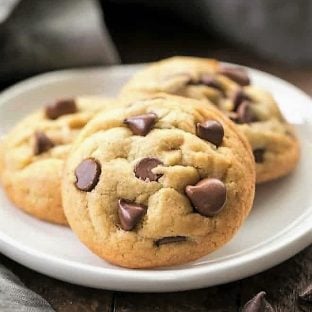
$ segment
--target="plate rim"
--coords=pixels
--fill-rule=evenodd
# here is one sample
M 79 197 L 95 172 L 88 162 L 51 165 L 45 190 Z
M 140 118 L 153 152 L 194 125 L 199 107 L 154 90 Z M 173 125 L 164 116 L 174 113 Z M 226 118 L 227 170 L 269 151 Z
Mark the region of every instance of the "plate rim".
M 19 253 L 25 253 L 40 262 L 51 261 L 56 270 L 60 266 L 68 269 L 81 269 L 85 270 L 84 274 L 94 271 L 107 278 L 121 278 L 109 289 L 150 292 L 179 291 L 210 286 L 243 278 L 267 269 L 287 259 L 312 243 L 312 211 L 310 206 L 307 211 L 297 218 L 284 229 L 271 238 L 261 243 L 255 251 L 255 247 L 246 249 L 245 254 L 236 256 L 239 252 L 231 256 L 232 259 L 225 259 L 213 266 L 214 272 L 212 272 L 210 264 L 194 266 L 187 268 L 146 270 L 138 270 L 119 268 L 102 268 L 69 260 L 59 258 L 26 246 L 22 246 L 20 242 L 13 239 L 0 231 L 0 244 L 2 253 L 25 266 L 25 262 L 20 258 Z M 16 95 L 38 87 L 38 85 L 47 85 L 56 80 L 60 81 L 73 76 L 89 75 L 93 72 L 103 72 L 121 70 L 131 70 L 136 69 L 146 64 L 132 64 L 128 65 L 118 65 L 103 67 L 91 67 L 80 69 L 72 69 L 58 70 L 37 75 L 17 83 L 4 90 L 0 94 L 0 107 Z M 255 73 L 283 84 L 294 91 L 311 100 L 311 97 L 299 88 L 280 78 L 254 68 L 242 66 Z M 204 278 L 207 274 L 217 275 L 221 272 L 229 273 L 231 277 L 221 279 L 217 282 L 208 283 Z M 79 277 L 70 279 L 59 276 L 57 278 L 80 285 L 98 288 L 104 288 L 109 286 L 81 283 Z M 257 269 L 250 268 L 256 260 L 269 255 L 274 256 L 268 264 L 264 261 L 257 265 Z M 55 277 L 43 270 L 39 270 L 35 265 L 28 264 L 27 266 L 41 273 Z M 243 274 L 235 269 L 243 265 L 249 266 Z M 155 281 L 167 284 L 159 286 Z M 184 283 L 187 279 L 191 285 Z M 124 285 L 125 280 L 129 285 Z M 16 250 L 10 251 L 10 247 Z

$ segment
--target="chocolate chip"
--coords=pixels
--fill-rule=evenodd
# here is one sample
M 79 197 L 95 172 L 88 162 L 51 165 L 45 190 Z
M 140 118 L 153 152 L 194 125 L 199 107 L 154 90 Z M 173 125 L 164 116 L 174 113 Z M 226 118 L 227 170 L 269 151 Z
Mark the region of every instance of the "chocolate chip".
M 251 101 L 250 97 L 245 93 L 244 92 L 240 87 L 234 94 L 232 99 L 233 101 L 233 111 L 237 111 L 237 110 L 242 102 L 246 100 Z
M 221 84 L 212 76 L 208 74 L 203 74 L 200 79 L 195 80 L 190 78 L 187 82 L 187 85 L 193 85 L 197 86 L 199 85 L 203 85 L 216 89 L 222 93 L 224 96 L 224 91 Z
M 189 82 L 191 83 L 189 84 L 196 85 L 203 85 L 207 86 L 211 88 L 213 88 L 219 91 L 223 94 L 224 94 L 224 91 L 221 84 L 212 76 L 208 74 L 203 74 L 198 81 Z
M 209 120 L 204 122 L 200 123 L 197 124 L 197 136 L 214 144 L 219 147 L 222 143 L 224 135 L 224 130 L 222 124 L 217 121 L 213 120 Z
M 242 86 L 246 86 L 250 84 L 250 80 L 248 76 L 247 72 L 244 68 L 240 67 L 231 66 L 227 65 L 221 65 L 219 71 L 220 74 L 226 76 L 237 83 Z
M 173 243 L 182 242 L 186 241 L 188 239 L 184 236 L 170 236 L 168 237 L 164 237 L 155 241 L 155 244 L 158 248 L 161 245 L 169 244 Z
M 253 152 L 254 158 L 256 163 L 263 163 L 264 161 L 264 157 L 265 149 L 261 148 L 253 150 Z
M 312 283 L 309 285 L 308 285 L 306 289 L 301 293 L 299 295 L 300 300 L 306 303 L 312 303 Z
M 207 217 L 211 217 L 219 213 L 223 208 L 226 201 L 226 188 L 223 182 L 217 179 L 212 178 L 208 178 L 200 181 L 194 186 L 190 185 L 186 186 L 185 192 L 193 205 L 195 210 L 200 214 Z
M 69 114 L 73 114 L 77 112 L 77 107 L 74 99 L 62 99 L 48 105 L 45 110 L 46 117 L 53 120 L 63 115 Z
M 153 113 L 147 113 L 147 114 L 135 116 L 130 117 L 125 119 L 124 122 L 131 130 L 135 135 L 145 136 L 151 129 L 154 125 L 156 121 L 157 116 Z
M 55 146 L 54 144 L 45 133 L 41 132 L 37 132 L 35 133 L 35 137 L 34 154 L 37 155 L 41 154 L 45 152 L 46 152 Z
M 78 166 L 75 171 L 76 180 L 75 184 L 78 189 L 82 191 L 88 192 L 92 191 L 97 184 L 99 180 L 99 177 L 101 173 L 101 167 L 97 160 L 96 160 L 92 158 L 88 158 L 88 159 L 83 160 Z
M 258 293 L 258 294 L 245 304 L 242 310 L 242 312 L 274 312 L 274 310 L 272 306 L 268 302 L 265 298 L 266 293 L 263 291 L 262 291 Z
M 147 207 L 136 203 L 127 201 L 123 199 L 119 199 L 118 204 L 118 214 L 120 222 L 121 228 L 126 231 L 129 231 L 133 229 L 140 221 L 145 213 L 146 213 Z
M 156 158 L 143 158 L 136 164 L 134 169 L 135 175 L 138 178 L 145 181 L 157 181 L 161 176 L 161 174 L 153 174 L 152 169 L 158 167 L 156 166 L 164 164 L 158 159 Z
M 213 88 L 220 89 L 222 90 L 221 85 L 213 76 L 207 74 L 203 74 L 205 75 L 202 75 L 200 79 L 200 83 Z
M 237 110 L 237 118 L 236 122 L 241 124 L 246 123 L 250 123 L 256 121 L 257 121 L 257 119 L 253 113 L 250 108 L 251 103 L 248 101 L 243 101 L 239 106 Z

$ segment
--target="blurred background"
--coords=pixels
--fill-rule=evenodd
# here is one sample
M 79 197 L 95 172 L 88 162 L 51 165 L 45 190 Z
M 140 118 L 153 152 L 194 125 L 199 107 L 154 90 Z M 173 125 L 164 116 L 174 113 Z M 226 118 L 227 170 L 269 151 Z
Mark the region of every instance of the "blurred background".
M 150 62 L 174 55 L 190 55 L 216 58 L 266 70 L 283 77 L 286 70 L 291 81 L 304 87 L 312 83 L 312 0 L 306 0 L 139 0 L 0 0 L 0 82 L 2 87 L 35 74 L 56 69 L 126 63 Z

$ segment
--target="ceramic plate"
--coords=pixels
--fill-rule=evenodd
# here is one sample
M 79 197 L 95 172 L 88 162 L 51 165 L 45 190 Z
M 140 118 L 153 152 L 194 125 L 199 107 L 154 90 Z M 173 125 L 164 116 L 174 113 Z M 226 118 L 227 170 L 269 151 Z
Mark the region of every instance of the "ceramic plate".
M 301 142 L 302 152 L 300 164 L 294 173 L 278 181 L 257 187 L 256 198 L 253 209 L 248 219 L 234 238 L 222 248 L 206 257 L 185 265 L 151 270 L 130 270 L 111 265 L 100 259 L 81 244 L 69 228 L 50 224 L 34 219 L 13 206 L 0 190 L 0 252 L 22 264 L 39 272 L 64 281 L 91 287 L 117 290 L 153 292 L 176 291 L 215 285 L 240 279 L 267 269 L 285 260 L 312 243 L 312 194 L 311 190 L 312 154 L 312 106 L 311 99 L 301 91 L 288 83 L 265 73 L 252 69 L 248 69 L 255 84 L 268 89 L 273 93 L 286 117 L 295 127 Z M 126 66 L 79 70 L 69 70 L 49 73 L 27 80 L 12 87 L 0 95 L 0 134 L 4 133 L 25 115 L 50 100 L 58 97 L 88 94 L 116 95 L 123 83 L 143 65 Z

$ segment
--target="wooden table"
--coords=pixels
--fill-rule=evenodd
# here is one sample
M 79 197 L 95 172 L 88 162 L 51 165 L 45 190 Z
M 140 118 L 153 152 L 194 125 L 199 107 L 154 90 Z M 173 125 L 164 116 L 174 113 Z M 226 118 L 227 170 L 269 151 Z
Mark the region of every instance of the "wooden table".
M 297 296 L 312 280 L 312 245 L 289 260 L 267 271 L 239 281 L 224 285 L 198 290 L 175 293 L 153 294 L 144 294 L 126 293 L 92 289 L 68 284 L 45 276 L 28 269 L 0 255 L 0 260 L 18 276 L 30 288 L 46 299 L 56 311 L 148 312 L 153 311 L 165 312 L 218 311 L 238 311 L 243 304 L 258 292 L 264 289 L 267 293 L 267 298 L 278 311 L 312 311 L 311 306 L 301 310 L 297 303 Z M 178 22 L 168 28 L 163 20 L 156 33 L 154 28 L 156 21 L 152 21 L 145 15 L 145 19 L 140 19 L 141 23 L 136 22 L 136 27 L 130 26 L 122 29 L 118 21 L 123 20 L 123 24 L 132 25 L 131 21 L 136 18 L 134 11 L 122 15 L 118 7 L 104 7 L 110 14 L 109 24 L 116 44 L 120 52 L 123 62 L 130 63 L 150 61 L 176 54 L 205 56 L 218 58 L 227 61 L 251 66 L 268 72 L 278 76 L 296 85 L 312 96 L 312 68 L 293 68 L 284 64 L 279 64 L 264 60 L 237 46 L 209 37 L 196 29 L 188 28 L 187 30 L 179 31 L 183 25 Z M 114 20 L 114 16 L 120 18 Z M 148 26 L 144 23 L 148 21 Z

